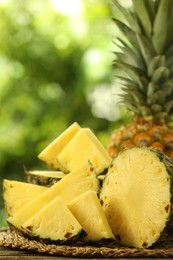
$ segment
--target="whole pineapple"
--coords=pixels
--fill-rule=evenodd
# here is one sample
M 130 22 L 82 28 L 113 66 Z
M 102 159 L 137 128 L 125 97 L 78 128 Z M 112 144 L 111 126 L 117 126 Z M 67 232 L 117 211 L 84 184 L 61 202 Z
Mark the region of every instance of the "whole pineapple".
M 113 3 L 123 16 L 124 22 L 119 19 L 113 19 L 115 23 L 125 37 L 121 38 L 117 37 L 115 44 L 119 47 L 120 51 L 115 52 L 116 57 L 114 65 L 116 70 L 115 76 L 121 80 L 123 85 L 123 89 L 122 100 L 128 109 L 132 111 L 134 116 L 134 121 L 129 125 L 122 126 L 117 130 L 113 132 L 110 142 L 108 144 L 108 151 L 112 157 L 116 157 L 120 150 L 126 147 L 141 146 L 149 146 L 165 153 L 169 156 L 173 158 L 173 130 L 171 127 L 173 116 L 173 0 L 132 0 L 132 8 L 128 9 L 121 6 L 117 0 L 113 0 Z

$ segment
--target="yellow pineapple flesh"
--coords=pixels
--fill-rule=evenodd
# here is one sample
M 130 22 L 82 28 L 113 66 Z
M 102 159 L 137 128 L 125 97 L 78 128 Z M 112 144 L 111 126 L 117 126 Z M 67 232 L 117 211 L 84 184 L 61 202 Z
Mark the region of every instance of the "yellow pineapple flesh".
M 67 145 L 57 157 L 57 159 L 63 166 L 65 168 L 71 171 L 83 164 L 87 161 L 89 160 L 95 169 L 97 173 L 98 174 L 102 173 L 107 169 L 111 162 L 111 157 L 103 146 L 90 129 L 86 128 L 82 128 L 84 129 L 80 129 Z
M 42 193 L 48 189 L 46 188 L 38 185 L 22 182 L 11 180 L 4 179 L 3 182 L 3 198 L 5 206 L 5 209 L 8 214 L 8 215 L 12 216 L 15 214 L 27 204 L 33 200 Z
M 62 243 L 69 240 L 80 237 L 80 234 L 84 233 L 82 227 L 75 217 L 73 215 L 66 205 L 64 201 L 58 196 L 57 197 L 40 210 L 34 215 L 25 222 L 22 226 L 22 230 L 28 235 L 32 237 L 36 237 L 40 239 L 45 239 L 51 241 L 56 241 L 56 243 Z
M 113 232 L 118 241 L 122 244 L 130 247 L 143 248 L 149 247 L 154 243 L 160 239 L 165 230 L 166 233 L 166 226 L 172 223 L 172 210 L 171 206 L 172 194 L 172 173 L 173 161 L 162 153 L 152 150 L 147 147 L 134 147 L 123 150 L 114 160 L 109 169 L 104 181 L 100 195 L 100 200 L 103 208 Z M 170 230 L 170 226 L 168 226 L 167 230 Z
M 76 198 L 68 205 L 71 211 L 87 233 L 87 236 L 83 239 L 86 241 L 96 241 L 108 239 L 113 240 L 114 236 L 112 232 L 104 212 L 102 208 L 96 192 L 91 190 L 82 194 Z
M 77 169 L 71 172 L 65 177 L 49 188 L 43 193 L 38 196 L 15 214 L 7 219 L 7 222 L 11 224 L 20 230 L 22 225 L 26 221 L 35 214 L 42 208 L 48 204 L 51 201 L 58 196 L 60 196 L 64 201 L 67 204 L 76 197 L 88 190 L 94 190 L 98 192 L 100 186 L 99 181 L 93 167 L 90 163 L 87 162 L 87 163 L 83 165 Z
M 78 123 L 75 122 L 70 126 L 59 136 L 44 149 L 38 156 L 39 159 L 45 163 L 52 169 L 56 169 L 61 170 L 64 172 L 68 171 L 58 162 L 56 157 L 58 156 L 58 155 L 64 148 L 71 139 L 80 129 L 80 127 Z

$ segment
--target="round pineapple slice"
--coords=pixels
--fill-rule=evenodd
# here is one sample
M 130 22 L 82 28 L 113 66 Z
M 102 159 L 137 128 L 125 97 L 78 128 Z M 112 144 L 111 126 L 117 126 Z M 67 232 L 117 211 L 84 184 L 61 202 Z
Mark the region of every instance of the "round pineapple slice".
M 146 147 L 140 148 L 135 147 L 122 151 L 113 162 L 109 169 L 106 177 L 104 181 L 100 196 L 101 203 L 110 225 L 115 236 L 120 242 L 122 244 L 138 248 L 145 248 L 149 247 L 159 239 L 167 224 L 170 217 L 171 209 L 171 172 L 173 168 L 173 161 L 164 155 Z

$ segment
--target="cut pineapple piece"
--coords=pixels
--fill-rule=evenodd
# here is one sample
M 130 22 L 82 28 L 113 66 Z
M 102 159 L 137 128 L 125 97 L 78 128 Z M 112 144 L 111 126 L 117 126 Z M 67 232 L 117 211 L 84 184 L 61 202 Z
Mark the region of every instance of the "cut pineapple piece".
M 45 191 L 47 190 L 47 188 L 32 184 L 16 181 L 15 181 L 4 179 L 3 182 L 3 197 L 6 211 L 8 215 L 12 216 L 21 209 L 28 203 L 30 202 Z
M 66 174 L 60 171 L 26 171 L 27 181 L 34 184 L 41 185 L 49 187 L 53 185 L 61 179 L 66 176 Z
M 69 207 L 73 214 L 82 226 L 86 232 L 87 234 L 86 238 L 83 240 L 88 241 L 98 241 L 104 239 L 114 239 L 114 236 L 109 225 L 104 212 L 102 208 L 99 200 L 95 191 L 90 190 L 84 193 L 73 200 L 69 205 Z
M 22 226 L 23 231 L 29 235 L 31 236 L 35 236 L 42 239 L 47 239 L 53 241 L 55 241 L 61 243 L 78 237 L 83 233 L 83 229 L 82 227 L 77 220 L 73 215 L 64 202 L 59 196 L 53 200 L 40 210 L 34 215 L 25 222 Z
M 53 185 L 60 180 L 66 176 L 67 174 L 60 171 L 26 171 L 27 180 L 30 184 L 31 183 L 35 184 L 49 187 Z M 106 175 L 98 175 L 98 178 L 101 184 L 105 177 L 105 176 Z
M 78 169 L 75 170 L 70 173 L 65 177 L 55 184 L 46 190 L 45 192 L 29 203 L 21 210 L 14 215 L 6 220 L 17 228 L 20 229 L 24 222 L 25 222 L 47 204 L 51 201 L 58 196 L 60 196 L 65 202 L 67 204 L 76 197 L 88 190 L 95 190 L 97 193 L 99 189 L 99 181 L 95 172 L 93 168 L 90 163 L 87 162 L 87 163 Z
M 149 247 L 159 239 L 168 221 L 171 211 L 171 185 L 170 176 L 173 165 L 173 161 L 167 157 L 160 153 L 157 153 L 148 148 L 136 148 L 127 149 L 121 152 L 110 167 L 104 181 L 100 196 L 100 198 L 102 205 L 112 230 L 115 236 L 122 244 L 139 248 L 145 248 Z
M 58 162 L 56 158 L 58 155 L 72 138 L 80 129 L 80 126 L 75 122 L 70 126 L 59 136 L 44 149 L 38 156 L 39 159 L 44 162 L 52 169 L 56 169 L 61 170 L 64 172 L 68 171 Z
M 111 162 L 111 158 L 108 153 L 100 142 L 92 132 L 90 129 L 88 129 L 82 128 L 84 129 L 80 129 L 67 145 L 61 152 L 57 157 L 57 160 L 62 164 L 64 168 L 68 169 L 70 171 L 74 170 L 75 168 L 84 163 L 88 160 L 90 161 L 96 170 L 97 174 L 103 173 L 105 169 L 107 169 Z

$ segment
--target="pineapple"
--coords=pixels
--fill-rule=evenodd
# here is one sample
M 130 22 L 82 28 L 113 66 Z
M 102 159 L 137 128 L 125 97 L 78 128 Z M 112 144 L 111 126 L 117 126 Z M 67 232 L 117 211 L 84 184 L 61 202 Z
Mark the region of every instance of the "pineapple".
M 64 201 L 58 196 L 57 197 L 40 210 L 34 215 L 25 222 L 22 226 L 22 230 L 27 234 L 32 237 L 37 237 L 40 239 L 45 239 L 49 241 L 56 241 L 56 243 L 62 243 L 66 241 L 68 241 L 75 238 L 79 238 L 81 234 L 85 234 L 82 227 L 77 220 L 73 215 L 66 205 Z
M 10 180 L 4 179 L 3 182 L 3 197 L 5 208 L 6 211 L 8 215 L 12 216 L 21 209 L 28 203 L 34 199 L 39 195 L 43 193 L 43 192 L 47 190 L 47 188 L 36 185 L 23 182 Z
M 44 149 L 38 156 L 39 159 L 48 165 L 51 169 L 55 169 L 60 170 L 64 172 L 67 172 L 67 169 L 66 169 L 58 162 L 56 158 L 57 156 L 63 149 L 71 139 L 80 129 L 80 127 L 78 123 L 75 122 L 70 126 L 59 136 Z
M 115 52 L 116 58 L 114 63 L 116 70 L 115 76 L 122 82 L 123 88 L 122 101 L 125 105 L 133 114 L 134 121 L 128 125 L 123 125 L 118 129 L 113 132 L 107 147 L 109 153 L 112 157 L 116 157 L 121 150 L 128 147 L 139 146 L 149 146 L 165 153 L 169 156 L 173 158 L 173 130 L 171 126 L 171 122 L 173 118 L 173 71 L 172 67 L 173 55 L 173 0 L 152 0 L 148 1 L 142 0 L 132 0 L 132 10 L 122 7 L 117 0 L 113 0 L 114 5 L 119 11 L 123 17 L 123 22 L 119 19 L 113 19 L 116 25 L 122 33 L 123 37 L 116 37 L 116 44 L 120 51 Z
M 109 225 L 97 195 L 95 191 L 91 190 L 89 190 L 79 196 L 72 201 L 69 205 L 69 207 L 72 212 L 84 229 L 86 231 L 87 235 L 84 239 L 86 241 L 97 241 L 107 239 L 114 239 L 114 236 Z
M 168 235 L 165 230 L 170 230 L 172 219 L 171 215 L 172 211 L 172 207 L 171 203 L 172 199 L 172 190 L 173 160 L 162 153 L 147 147 L 135 147 L 131 148 L 127 148 L 120 152 L 118 156 L 114 159 L 112 164 L 110 167 L 103 183 L 102 189 L 100 193 L 100 199 L 102 206 L 114 235 L 123 245 L 139 248 L 148 248 L 164 235 Z
M 26 171 L 27 180 L 28 182 L 33 184 L 40 185 L 44 186 L 49 187 L 53 185 L 60 180 L 66 176 L 68 175 L 60 171 L 40 171 L 36 170 L 34 171 Z M 101 174 L 97 176 L 97 177 L 101 184 L 104 178 L 105 178 L 105 174 Z
M 90 161 L 95 169 L 97 174 L 101 174 L 102 173 L 107 169 L 110 164 L 112 159 L 106 150 L 100 142 L 89 128 L 81 128 L 77 133 L 66 146 L 57 157 L 57 159 L 63 167 L 71 171 L 83 164 L 88 160 Z
M 94 169 L 88 161 L 87 163 L 83 165 L 79 168 L 73 171 L 49 188 L 43 193 L 38 196 L 19 211 L 12 217 L 7 218 L 7 222 L 11 224 L 20 230 L 21 230 L 21 226 L 31 217 L 55 198 L 59 195 L 65 202 L 68 206 L 68 203 L 76 197 L 88 190 L 94 190 L 98 192 L 100 187 L 99 182 L 99 181 L 95 172 Z
M 36 171 L 25 171 L 27 179 L 28 182 L 31 183 L 35 184 L 49 187 L 51 186 L 60 180 L 68 174 L 66 174 L 60 171 L 40 171 L 34 170 Z

